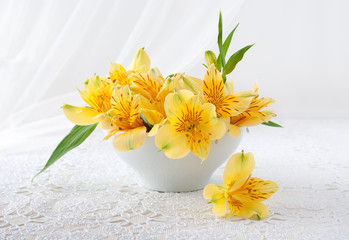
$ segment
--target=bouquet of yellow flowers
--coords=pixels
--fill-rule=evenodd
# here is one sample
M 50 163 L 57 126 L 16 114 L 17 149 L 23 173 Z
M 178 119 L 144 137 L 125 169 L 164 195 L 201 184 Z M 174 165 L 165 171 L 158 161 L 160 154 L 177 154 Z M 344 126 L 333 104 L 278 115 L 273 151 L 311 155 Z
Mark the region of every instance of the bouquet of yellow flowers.
M 180 159 L 186 157 L 190 152 L 198 157 L 202 162 L 208 157 L 212 141 L 216 142 L 227 134 L 234 138 L 238 138 L 241 133 L 241 127 L 249 127 L 261 124 L 274 127 L 282 127 L 269 120 L 276 115 L 273 111 L 264 109 L 275 101 L 271 98 L 260 98 L 257 82 L 249 91 L 235 92 L 233 82 L 227 80 L 227 76 L 233 71 L 244 55 L 254 45 L 249 45 L 237 51 L 226 60 L 226 55 L 235 31 L 238 25 L 234 28 L 223 42 L 222 37 L 222 19 L 220 14 L 218 29 L 218 57 L 211 51 L 205 51 L 206 70 L 201 79 L 182 73 L 177 73 L 164 77 L 158 68 L 151 68 L 150 58 L 142 47 L 138 50 L 129 68 L 125 69 L 122 65 L 112 62 L 110 65 L 109 76 L 102 77 L 95 75 L 85 81 L 83 89 L 79 90 L 79 94 L 88 106 L 80 107 L 64 104 L 62 108 L 66 117 L 76 125 L 70 132 L 59 144 L 52 154 L 45 166 L 38 174 L 45 170 L 66 153 L 81 144 L 98 126 L 108 132 L 103 140 L 112 138 L 114 148 L 121 152 L 134 151 L 141 147 L 148 137 L 153 137 L 156 147 L 169 159 Z M 249 177 L 255 164 L 252 154 L 234 154 L 227 164 L 224 177 L 224 184 L 218 186 L 211 184 L 207 185 L 204 191 L 204 197 L 210 200 L 214 207 L 213 212 L 220 216 L 225 215 L 226 201 L 232 215 L 244 217 L 253 217 L 259 208 L 258 219 L 267 216 L 267 208 L 259 202 L 267 198 L 277 190 L 277 186 L 274 182 Z M 207 172 L 209 177 L 220 164 L 214 163 Z M 185 167 L 173 169 L 173 165 L 165 171 L 174 171 L 181 172 Z M 179 174 L 175 173 L 172 177 L 172 182 L 177 182 Z M 198 189 L 201 183 L 189 189 Z M 191 176 L 191 172 L 187 172 L 186 177 Z M 169 177 L 165 176 L 167 182 Z
M 150 68 L 150 58 L 143 48 L 139 48 L 128 70 L 118 63 L 111 62 L 109 76 L 103 77 L 96 75 L 84 82 L 84 88 L 78 92 L 88 106 L 80 107 L 64 104 L 62 108 L 66 117 L 76 125 L 66 137 L 58 146 L 41 172 L 43 171 L 63 155 L 83 142 L 93 131 L 98 126 L 108 131 L 105 141 L 113 136 L 113 145 L 116 150 L 121 151 L 135 150 L 141 146 L 147 137 L 155 136 L 156 146 L 169 158 L 176 159 L 185 157 L 190 151 L 204 161 L 209 154 L 211 142 L 221 139 L 225 134 L 229 134 L 232 138 L 237 138 L 241 132 L 240 127 L 249 127 L 261 124 L 276 127 L 281 126 L 269 120 L 276 114 L 270 110 L 263 110 L 275 101 L 271 98 L 259 98 L 259 91 L 257 82 L 251 91 L 235 92 L 232 81 L 227 81 L 227 77 L 242 59 L 246 51 L 254 45 L 249 45 L 237 51 L 226 61 L 226 55 L 237 25 L 222 43 L 222 20 L 220 14 L 218 41 L 219 53 L 218 57 L 211 51 L 205 51 L 206 64 L 202 64 L 207 68 L 202 80 L 183 73 L 175 73 L 164 78 L 158 68 Z

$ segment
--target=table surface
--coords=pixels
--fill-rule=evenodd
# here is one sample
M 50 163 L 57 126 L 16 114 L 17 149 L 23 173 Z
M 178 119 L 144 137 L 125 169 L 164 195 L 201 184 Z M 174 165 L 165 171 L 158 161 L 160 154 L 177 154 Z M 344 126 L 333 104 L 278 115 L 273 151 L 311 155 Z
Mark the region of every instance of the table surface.
M 132 170 L 117 158 L 110 142 L 100 143 L 103 133 L 98 131 L 79 147 L 68 154 L 32 183 L 31 178 L 44 164 L 55 146 L 24 151 L 1 151 L 0 156 L 0 239 L 194 239 L 349 239 L 349 120 L 285 120 L 281 122 L 286 128 L 280 129 L 261 126 L 250 128 L 250 133 L 246 135 L 239 149 L 255 153 L 256 165 L 253 176 L 278 182 L 280 190 L 265 202 L 270 210 L 270 214 L 265 220 L 257 221 L 234 218 L 229 219 L 215 217 L 211 211 L 211 207 L 202 196 L 202 190 L 185 193 L 160 193 L 143 188 Z M 223 165 L 213 175 L 211 182 L 216 182 L 222 179 Z

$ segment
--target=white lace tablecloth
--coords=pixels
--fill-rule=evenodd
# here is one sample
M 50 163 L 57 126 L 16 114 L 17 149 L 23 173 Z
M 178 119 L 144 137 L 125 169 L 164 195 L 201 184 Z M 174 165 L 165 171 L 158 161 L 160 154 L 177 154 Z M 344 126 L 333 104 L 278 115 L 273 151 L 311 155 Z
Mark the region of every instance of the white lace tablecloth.
M 87 141 L 64 157 L 36 179 L 34 183 L 30 181 L 33 176 L 44 164 L 55 146 L 23 152 L 4 151 L 0 153 L 0 239 L 194 239 L 349 239 L 349 120 L 289 120 L 281 122 L 286 128 L 278 129 L 261 126 L 250 129 L 240 147 L 255 154 L 256 168 L 252 175 L 265 179 L 269 179 L 279 183 L 280 190 L 265 202 L 269 207 L 270 215 L 262 221 L 216 218 L 211 211 L 211 207 L 202 196 L 202 191 L 183 193 L 160 193 L 143 188 L 134 174 L 122 161 L 118 160 L 110 142 L 99 143 L 103 132 L 96 131 Z M 223 166 L 215 172 L 211 182 L 221 181 Z

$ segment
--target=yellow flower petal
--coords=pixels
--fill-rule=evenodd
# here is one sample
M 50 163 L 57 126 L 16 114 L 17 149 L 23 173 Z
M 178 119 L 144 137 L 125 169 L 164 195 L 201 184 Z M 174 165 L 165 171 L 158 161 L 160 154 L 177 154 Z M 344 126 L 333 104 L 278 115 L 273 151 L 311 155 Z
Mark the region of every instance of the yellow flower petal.
M 76 107 L 71 105 L 65 104 L 62 107 L 65 115 L 69 120 L 75 124 L 80 125 L 88 125 L 93 124 L 98 122 L 98 119 L 94 118 L 97 116 L 101 114 L 91 108 L 85 107 Z
M 255 161 L 252 153 L 237 153 L 233 155 L 232 155 L 228 161 L 224 170 L 223 177 L 223 183 L 228 186 L 230 191 L 234 191 L 239 188 L 243 186 L 250 177 L 251 174 L 255 166 Z
M 224 84 L 222 77 L 220 73 L 212 63 L 208 69 L 205 75 L 203 83 L 203 94 L 205 98 L 206 102 L 213 103 L 216 107 L 217 116 L 223 117 L 223 118 L 232 116 L 237 115 L 246 110 L 249 106 L 252 98 L 244 99 L 248 96 L 240 95 L 234 95 L 233 92 L 234 91 L 232 82 L 227 82 Z
M 216 112 L 216 108 L 213 104 L 209 103 L 204 103 L 202 106 L 203 109 L 202 114 L 202 122 L 200 127 L 204 129 L 207 128 L 211 129 L 214 128 L 218 121 L 217 115 Z
M 157 96 L 161 89 L 161 83 L 154 79 L 151 75 L 142 73 L 136 73 L 131 75 L 133 78 L 133 84 L 132 88 L 135 93 L 138 93 L 142 95 L 150 100 L 154 102 L 157 98 Z
M 214 184 L 210 184 L 206 185 L 203 191 L 203 195 L 205 199 L 207 199 L 211 200 L 214 195 L 218 193 L 222 194 L 218 187 Z
M 199 79 L 186 75 L 181 75 L 180 82 L 183 88 L 191 91 L 195 94 L 202 93 L 203 85 L 203 81 Z
M 174 76 L 166 78 L 158 95 L 157 98 L 161 99 L 165 99 L 165 98 L 169 93 L 173 93 L 174 91 L 178 91 L 182 89 L 182 86 L 181 86 L 179 81 L 182 74 L 178 73 L 177 72 Z
M 258 84 L 256 81 L 253 87 L 253 92 L 257 94 L 258 96 L 259 94 L 259 89 Z
M 140 99 L 141 108 L 155 110 L 157 109 L 157 106 L 149 100 L 150 99 L 143 96 L 144 95 L 139 95 Z M 131 91 L 133 87 L 134 86 L 131 86 Z
M 120 131 L 119 128 L 113 128 L 109 130 L 107 135 L 103 138 L 103 140 L 107 140 L 114 135 Z
M 162 124 L 155 124 L 149 132 L 148 135 L 149 136 L 151 137 L 156 135 L 161 125 Z
M 164 120 L 164 116 L 162 114 L 155 110 L 143 109 L 142 108 L 141 112 L 145 117 L 148 122 L 152 125 L 159 123 Z
M 210 102 L 217 100 L 222 99 L 224 94 L 224 85 L 223 80 L 221 74 L 217 69 L 214 64 L 211 64 L 208 68 L 204 77 L 203 84 L 203 94 L 204 94 L 207 101 Z
M 224 94 L 225 96 L 229 95 L 233 95 L 234 93 L 234 86 L 233 81 L 226 81 L 224 85 Z
M 123 86 L 123 87 L 119 89 L 115 88 L 111 98 L 111 105 L 113 109 L 112 113 L 118 118 L 119 118 L 121 122 L 126 122 L 126 121 L 133 126 L 135 125 L 133 124 L 139 124 L 135 121 L 140 118 L 139 114 L 140 106 L 140 96 L 138 95 L 132 95 L 128 86 Z
M 236 118 L 232 117 L 232 119 L 233 121 L 237 119 L 237 121 L 235 124 L 235 125 L 248 127 L 252 126 L 256 126 L 264 122 L 265 122 L 269 121 L 272 117 L 276 116 L 273 111 L 269 110 L 264 110 L 262 111 L 249 111 L 242 113 L 243 116 L 239 118 Z
M 89 79 L 87 85 L 86 84 L 84 90 L 78 90 L 81 97 L 85 102 L 95 110 L 101 113 L 104 113 L 111 109 L 110 100 L 112 92 L 112 82 L 108 79 L 102 78 L 102 79 L 97 75 L 96 74 L 93 78 Z
M 227 126 L 224 120 L 225 119 L 219 119 L 215 120 L 217 121 L 215 127 L 214 125 L 213 131 L 209 132 L 211 133 L 210 138 L 211 140 L 215 140 L 220 139 L 225 136 L 225 135 L 227 132 Z
M 186 137 L 184 133 L 180 132 L 176 132 L 174 128 L 169 124 L 167 124 L 163 126 L 158 130 L 155 140 L 156 146 L 161 150 L 163 150 L 164 154 L 168 157 L 174 159 L 178 159 L 186 156 L 190 151 L 186 143 Z
M 250 108 L 251 108 L 255 110 L 256 109 L 261 110 L 259 109 L 267 107 L 269 106 L 275 102 L 275 100 L 271 98 L 265 97 L 257 99 L 255 99 L 251 104 Z
M 210 142 L 209 135 L 199 134 L 201 135 L 195 136 L 194 134 L 194 136 L 191 134 L 187 134 L 187 144 L 189 147 L 192 153 L 193 153 L 199 157 L 202 161 L 206 159 L 209 153 L 210 149 Z
M 277 183 L 274 182 L 269 180 L 270 181 L 265 181 L 259 178 L 253 177 L 240 189 L 235 193 L 234 192 L 234 196 L 244 202 L 247 201 L 263 201 L 271 197 L 271 195 L 278 191 L 278 187 Z
M 177 119 L 178 112 L 182 111 L 182 109 L 186 107 L 186 105 L 189 101 L 194 95 L 191 91 L 187 90 L 181 90 L 175 93 L 170 93 L 166 98 L 164 104 L 165 110 L 168 118 L 171 123 L 173 124 Z
M 144 50 L 143 48 L 139 48 L 136 55 L 131 64 L 130 69 L 131 70 L 135 71 L 133 72 L 143 73 L 147 73 L 150 68 L 150 59 L 148 55 Z
M 164 83 L 164 79 L 159 69 L 157 68 L 151 68 L 149 72 L 148 73 L 152 78 L 162 85 Z
M 87 85 L 84 90 L 88 92 L 89 92 L 93 91 L 102 86 L 102 83 L 100 77 L 97 75 L 93 75 L 95 76 L 87 80 L 88 81 Z
M 227 132 L 227 128 L 225 123 L 223 119 L 219 118 L 216 117 L 215 105 L 208 103 L 204 103 L 203 106 L 202 119 L 205 121 L 198 126 L 198 130 L 199 129 L 208 134 L 209 134 L 211 140 L 221 139 L 226 133 Z
M 252 202 L 244 202 L 242 203 L 242 207 L 238 213 L 237 212 L 237 216 L 243 218 L 247 218 L 256 220 L 260 220 L 263 219 L 268 216 L 269 212 L 269 211 L 268 207 L 264 204 L 260 202 L 254 202 L 250 201 Z
M 240 98 L 234 95 L 229 95 L 221 99 L 221 101 L 217 102 L 216 105 L 217 111 L 217 115 L 223 117 L 223 118 L 232 116 L 240 114 L 248 108 L 251 100 Z
M 137 149 L 138 148 L 142 145 L 146 138 L 146 127 L 139 127 L 127 131 L 118 135 L 115 136 L 113 140 L 113 145 L 115 149 L 121 152 L 124 152 Z
M 224 198 L 215 198 L 214 196 L 213 201 L 213 207 L 212 211 L 215 215 L 220 216 L 221 216 L 225 215 L 226 211 L 226 204 Z
M 161 127 L 165 124 L 169 122 L 167 121 L 169 120 L 165 119 L 164 120 L 157 124 L 155 124 L 149 132 L 148 135 L 149 136 L 151 137 L 156 135 L 160 127 Z
M 258 97 L 258 94 L 253 91 L 240 91 L 242 92 L 235 93 L 235 97 L 236 96 L 242 99 L 246 98 L 250 98 L 249 100 L 251 103 L 251 99 L 254 98 Z
M 114 127 L 113 126 L 110 116 L 109 118 L 106 114 L 101 114 L 98 116 L 94 118 L 99 121 L 99 123 L 98 127 L 102 128 L 106 130 L 110 130 Z
M 262 114 L 262 119 L 263 117 L 264 122 L 268 122 L 271 118 L 277 116 L 272 110 L 264 110 L 259 112 Z
M 236 139 L 237 138 L 240 136 L 241 132 L 241 131 L 239 127 L 233 124 L 229 124 L 229 128 L 228 131 L 229 135 Z
M 203 191 L 203 195 L 205 199 L 209 199 L 211 204 L 213 204 L 213 208 L 212 210 L 215 215 L 219 216 L 223 216 L 226 212 L 226 205 L 224 197 L 222 193 L 215 184 L 207 184 Z
M 130 80 L 127 73 L 125 69 L 122 65 L 115 63 L 112 62 L 110 65 L 110 68 L 109 73 L 112 81 L 115 82 L 120 85 L 128 85 L 130 82 Z

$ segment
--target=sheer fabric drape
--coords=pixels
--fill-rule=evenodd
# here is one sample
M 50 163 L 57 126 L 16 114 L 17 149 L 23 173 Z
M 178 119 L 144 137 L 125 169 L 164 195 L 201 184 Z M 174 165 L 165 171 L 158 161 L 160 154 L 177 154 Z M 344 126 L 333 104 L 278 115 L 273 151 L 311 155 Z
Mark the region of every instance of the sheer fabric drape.
M 234 23 L 234 17 L 242 4 L 243 0 L 227 1 L 162 1 L 158 0 L 142 1 L 63 1 L 18 0 L 0 2 L 0 109 L 0 148 L 40 146 L 59 140 L 72 125 L 64 117 L 60 108 L 63 103 L 82 104 L 76 91 L 82 84 L 84 80 L 94 74 L 107 75 L 110 61 L 116 61 L 128 67 L 137 49 L 144 46 L 151 58 L 153 67 L 158 66 L 165 76 L 174 72 L 185 72 L 200 77 L 204 72 L 202 65 L 205 50 L 215 48 L 218 14 L 221 9 L 226 20 L 224 26 L 229 29 Z

